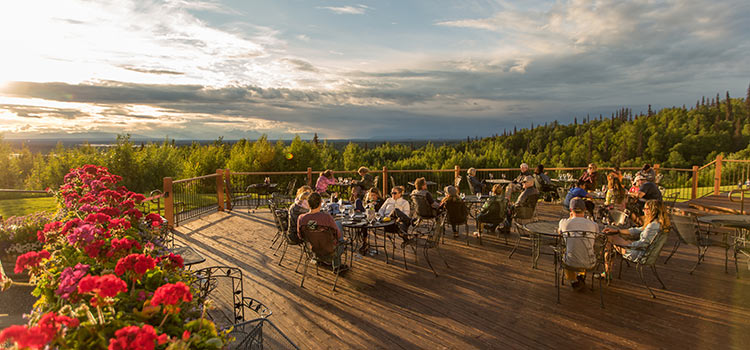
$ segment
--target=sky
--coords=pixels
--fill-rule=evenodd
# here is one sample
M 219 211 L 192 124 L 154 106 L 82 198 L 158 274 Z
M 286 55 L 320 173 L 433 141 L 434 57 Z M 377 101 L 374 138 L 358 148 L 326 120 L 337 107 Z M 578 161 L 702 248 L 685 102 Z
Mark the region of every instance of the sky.
M 316 133 L 323 139 L 455 139 L 502 134 L 505 129 L 526 128 L 555 120 L 565 123 L 576 117 L 606 115 L 624 106 L 644 113 L 650 103 L 657 108 L 695 104 L 702 96 L 745 96 L 750 80 L 750 1 L 644 0 L 503 1 L 385 0 L 372 1 L 128 0 L 98 1 L 59 0 L 2 1 L 0 7 L 0 132 L 3 138 L 108 138 L 127 132 L 135 137 L 189 139 L 253 139 L 265 134 L 271 139 L 310 138 Z

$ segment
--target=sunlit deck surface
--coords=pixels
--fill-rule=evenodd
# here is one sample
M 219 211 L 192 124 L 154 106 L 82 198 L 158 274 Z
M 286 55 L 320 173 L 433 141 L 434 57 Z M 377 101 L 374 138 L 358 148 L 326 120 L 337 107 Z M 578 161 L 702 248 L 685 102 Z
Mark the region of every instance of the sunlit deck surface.
M 509 260 L 510 248 L 502 238 L 486 237 L 481 247 L 472 239 L 471 246 L 449 237 L 441 248 L 451 268 L 447 269 L 435 252 L 431 251 L 431 259 L 440 276 L 436 278 L 421 256 L 415 267 L 412 253 L 407 248 L 408 270 L 403 269 L 399 244 L 396 260 L 387 265 L 382 254 L 355 261 L 353 270 L 340 280 L 336 292 L 331 291 L 333 274 L 321 268 L 321 276 L 316 276 L 312 265 L 303 288 L 298 287 L 302 276 L 294 271 L 301 250 L 291 246 L 281 267 L 269 246 L 275 231 L 271 215 L 266 208 L 250 214 L 245 208 L 230 212 L 216 213 L 184 224 L 176 229 L 178 240 L 189 244 L 209 259 L 198 267 L 222 264 L 240 267 L 245 273 L 245 293 L 266 303 L 273 311 L 272 320 L 303 349 L 400 349 L 601 348 L 635 348 L 750 349 L 750 274 L 747 264 L 740 265 L 741 279 L 737 279 L 730 256 L 730 274 L 724 272 L 724 249 L 711 247 L 705 261 L 692 276 L 687 274 L 696 258 L 696 248 L 683 245 L 666 266 L 662 262 L 672 248 L 673 236 L 665 247 L 658 268 L 667 290 L 655 288 L 657 299 L 652 299 L 640 281 L 635 268 L 624 267 L 622 277 L 604 289 L 605 310 L 600 308 L 598 291 L 573 292 L 567 284 L 561 291 L 561 304 L 556 304 L 552 256 L 542 255 L 537 270 L 531 269 L 528 242 Z M 558 205 L 540 203 L 540 220 L 558 218 Z M 643 270 L 651 287 L 659 285 L 650 271 Z

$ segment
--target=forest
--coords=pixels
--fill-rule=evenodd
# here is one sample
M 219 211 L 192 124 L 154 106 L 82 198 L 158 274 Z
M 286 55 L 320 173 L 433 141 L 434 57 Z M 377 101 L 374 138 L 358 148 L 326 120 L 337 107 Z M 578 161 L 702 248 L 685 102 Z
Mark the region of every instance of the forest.
M 551 166 L 583 166 L 591 162 L 604 166 L 640 166 L 645 163 L 657 163 L 664 167 L 688 168 L 708 163 L 721 153 L 730 159 L 750 159 L 750 88 L 746 99 L 717 96 L 698 100 L 694 106 L 675 107 L 634 115 L 631 109 L 623 108 L 607 116 L 576 118 L 573 123 L 563 125 L 557 122 L 500 132 L 495 136 L 436 146 L 430 142 L 419 148 L 387 143 L 374 147 L 363 148 L 358 143 L 349 143 L 342 151 L 323 139 L 303 140 L 296 136 L 291 143 L 271 142 L 265 136 L 255 140 L 243 140 L 230 144 L 219 139 L 208 145 L 195 143 L 189 146 L 175 146 L 171 140 L 138 145 L 131 141 L 129 135 L 120 135 L 113 147 L 99 148 L 88 145 L 66 148 L 61 144 L 46 154 L 32 152 L 25 146 L 14 148 L 0 137 L 0 189 L 34 189 L 57 188 L 69 169 L 88 164 L 105 165 L 112 173 L 124 175 L 123 185 L 137 192 L 147 192 L 161 187 L 163 177 L 186 178 L 213 173 L 218 169 L 230 169 L 234 171 L 287 171 L 313 169 L 355 170 L 362 165 L 377 169 L 385 166 L 391 169 L 447 169 L 458 165 L 462 168 L 515 168 L 522 162 Z

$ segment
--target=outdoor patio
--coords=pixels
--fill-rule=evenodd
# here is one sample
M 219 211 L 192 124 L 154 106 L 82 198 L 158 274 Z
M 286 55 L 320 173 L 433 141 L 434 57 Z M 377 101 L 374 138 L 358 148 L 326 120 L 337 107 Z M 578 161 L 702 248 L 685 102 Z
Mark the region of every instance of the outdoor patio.
M 528 242 L 509 260 L 510 248 L 502 238 L 484 236 L 482 247 L 474 238 L 467 247 L 463 233 L 458 241 L 448 235 L 441 250 L 451 268 L 446 268 L 434 250 L 430 252 L 432 262 L 440 276 L 435 278 L 420 252 L 419 263 L 415 266 L 413 253 L 407 248 L 409 269 L 405 271 L 398 243 L 396 260 L 387 265 L 383 254 L 355 260 L 352 271 L 339 280 L 336 292 L 330 290 L 334 275 L 323 269 L 318 277 L 312 265 L 303 289 L 298 286 L 302 275 L 294 271 L 300 252 L 299 247 L 290 247 L 282 265 L 269 247 L 276 230 L 270 213 L 265 208 L 249 214 L 245 208 L 219 212 L 181 224 L 176 229 L 176 240 L 191 246 L 208 260 L 192 269 L 215 265 L 237 266 L 244 271 L 245 294 L 263 302 L 274 312 L 270 319 L 303 349 L 394 349 L 588 348 L 685 348 L 748 349 L 750 344 L 750 272 L 745 264 L 740 265 L 741 280 L 736 278 L 731 260 L 729 274 L 724 273 L 724 251 L 720 248 L 710 248 L 705 261 L 692 276 L 688 274 L 697 256 L 694 247 L 682 246 L 666 266 L 661 263 L 671 249 L 674 235 L 666 245 L 657 268 L 668 290 L 654 288 L 658 299 L 652 299 L 633 268 L 624 267 L 622 277 L 604 289 L 605 309 L 599 308 L 599 291 L 574 292 L 566 284 L 561 291 L 561 304 L 556 303 L 552 257 L 545 254 L 541 257 L 538 270 L 531 269 Z M 539 220 L 550 220 L 559 216 L 558 205 L 539 203 Z M 645 277 L 653 289 L 658 283 L 649 270 Z

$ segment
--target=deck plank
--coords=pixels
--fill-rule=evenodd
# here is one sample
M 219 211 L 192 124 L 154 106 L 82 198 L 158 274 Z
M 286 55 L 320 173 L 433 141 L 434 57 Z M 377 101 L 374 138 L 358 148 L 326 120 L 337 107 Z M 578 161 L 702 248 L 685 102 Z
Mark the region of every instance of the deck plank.
M 334 275 L 322 268 L 318 277 L 311 265 L 304 288 L 298 287 L 302 275 L 294 272 L 300 250 L 291 246 L 281 267 L 269 246 L 275 231 L 270 213 L 262 209 L 252 214 L 236 211 L 215 213 L 177 227 L 177 239 L 192 246 L 208 260 L 197 268 L 218 264 L 236 265 L 244 271 L 246 294 L 261 300 L 273 310 L 272 319 L 288 336 L 304 349 L 393 349 L 598 348 L 608 349 L 709 348 L 750 349 L 750 272 L 745 265 L 740 267 L 741 280 L 736 278 L 730 261 L 730 274 L 724 274 L 724 250 L 719 248 L 710 248 L 706 260 L 692 276 L 687 273 L 696 257 L 696 248 L 682 246 L 667 265 L 659 263 L 658 270 L 668 289 L 654 289 L 658 299 L 652 299 L 640 282 L 635 269 L 624 268 L 623 276 L 604 289 L 605 309 L 600 309 L 598 291 L 574 292 L 564 285 L 561 291 L 561 304 L 556 303 L 551 256 L 542 255 L 537 270 L 531 269 L 528 244 L 524 246 L 509 260 L 509 249 L 503 238 L 485 237 L 483 246 L 478 246 L 473 238 L 467 247 L 463 235 L 458 241 L 448 237 L 441 249 L 451 268 L 447 269 L 435 252 L 430 252 L 431 260 L 440 276 L 435 278 L 420 252 L 418 265 L 411 251 L 407 250 L 408 271 L 404 269 L 400 248 L 394 262 L 386 265 L 383 253 L 355 261 L 353 270 L 339 280 L 336 293 L 331 290 Z M 560 212 L 555 205 L 540 204 L 541 219 L 551 218 Z M 658 284 L 648 270 L 646 277 L 652 288 Z M 663 255 L 672 249 L 672 236 Z

